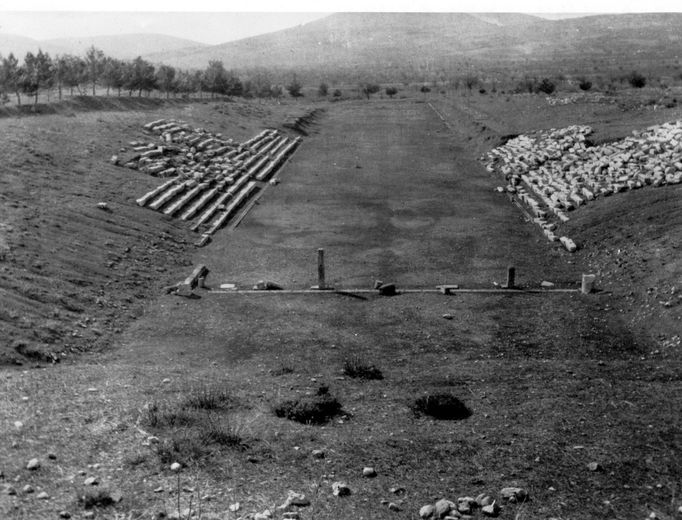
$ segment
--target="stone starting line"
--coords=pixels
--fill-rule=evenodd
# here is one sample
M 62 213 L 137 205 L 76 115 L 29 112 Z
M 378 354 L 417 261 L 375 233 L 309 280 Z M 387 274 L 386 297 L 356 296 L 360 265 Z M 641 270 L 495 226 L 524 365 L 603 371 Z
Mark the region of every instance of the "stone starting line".
M 307 289 L 286 289 L 278 284 L 261 280 L 251 289 L 241 289 L 230 283 L 221 284 L 219 289 L 212 289 L 206 286 L 206 279 L 209 273 L 208 268 L 204 265 L 198 265 L 185 280 L 177 284 L 166 288 L 166 292 L 188 297 L 195 296 L 194 290 L 198 288 L 203 289 L 206 294 L 259 294 L 282 295 L 331 294 L 337 295 L 356 296 L 371 294 L 382 296 L 395 296 L 403 294 L 439 294 L 444 295 L 467 294 L 498 294 L 503 295 L 542 294 L 568 294 L 575 293 L 588 294 L 592 292 L 596 277 L 592 274 L 583 274 L 580 289 L 568 288 L 555 288 L 551 282 L 541 288 L 528 288 L 520 287 L 515 283 L 516 269 L 512 266 L 507 267 L 507 278 L 505 284 L 492 288 L 461 288 L 456 284 L 445 284 L 437 285 L 433 288 L 408 288 L 399 290 L 394 283 L 387 283 L 377 280 L 372 289 L 364 288 L 334 288 L 326 283 L 325 274 L 324 249 L 319 248 L 317 252 L 318 284 Z

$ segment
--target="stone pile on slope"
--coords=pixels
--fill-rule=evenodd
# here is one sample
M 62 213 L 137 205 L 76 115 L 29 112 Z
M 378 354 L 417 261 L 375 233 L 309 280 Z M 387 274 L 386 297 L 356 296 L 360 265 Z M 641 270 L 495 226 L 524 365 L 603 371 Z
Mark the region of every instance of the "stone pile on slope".
M 213 135 L 200 129 L 193 129 L 177 121 L 158 120 L 145 125 L 145 130 L 157 133 L 167 142 L 178 143 L 156 148 L 155 163 L 144 161 L 151 156 L 142 154 L 138 160 L 148 172 L 158 171 L 174 177 L 136 200 L 139 205 L 187 220 L 197 219 L 191 228 L 196 232 L 202 226 L 207 226 L 201 243 L 236 215 L 238 210 L 271 178 L 300 143 L 302 138 L 290 139 L 276 130 L 265 130 L 244 143 L 235 144 L 230 140 L 223 140 L 220 134 Z M 174 150 L 168 159 L 163 154 L 168 150 Z
M 124 166 L 142 171 L 151 175 L 166 177 L 200 171 L 229 169 L 231 165 L 230 160 L 243 151 L 242 146 L 231 139 L 224 139 L 221 133 L 214 134 L 202 128 L 193 128 L 182 121 L 161 119 L 144 125 L 144 130 L 149 133 L 158 134 L 160 142 L 152 142 L 134 141 L 129 143 L 133 151 L 132 155 L 122 160 Z
M 588 126 L 577 125 L 519 136 L 492 150 L 484 158 L 488 171 L 501 173 L 508 182 L 508 186 L 497 190 L 517 194 L 518 198 L 528 206 L 536 221 L 550 241 L 560 240 L 567 249 L 575 251 L 575 244 L 567 237 L 556 237 L 557 220 L 564 222 L 569 220 L 567 213 L 599 197 L 651 185 L 656 186 L 682 183 L 682 120 L 650 127 L 643 131 L 634 131 L 633 135 L 622 140 L 591 147 L 587 138 L 593 130 Z

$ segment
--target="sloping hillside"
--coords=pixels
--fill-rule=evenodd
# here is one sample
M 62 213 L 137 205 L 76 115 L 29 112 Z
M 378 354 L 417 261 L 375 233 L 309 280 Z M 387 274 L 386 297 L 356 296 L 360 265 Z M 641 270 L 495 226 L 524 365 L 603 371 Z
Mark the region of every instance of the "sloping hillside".
M 553 21 L 520 14 L 424 13 L 340 13 L 290 29 L 219 45 L 170 53 L 150 54 L 147 58 L 184 67 L 201 67 L 213 59 L 221 59 L 228 68 L 244 69 L 258 66 L 282 70 L 315 71 L 319 74 L 336 71 L 370 72 L 381 79 L 399 80 L 408 77 L 414 79 L 416 73 L 424 77 L 438 75 L 461 74 L 464 67 L 490 69 L 529 67 L 536 64 L 556 66 L 559 59 L 562 67 L 582 68 L 587 64 L 618 70 L 634 66 L 659 67 L 665 62 L 672 62 L 682 51 L 680 33 L 682 14 L 664 14 L 603 15 Z

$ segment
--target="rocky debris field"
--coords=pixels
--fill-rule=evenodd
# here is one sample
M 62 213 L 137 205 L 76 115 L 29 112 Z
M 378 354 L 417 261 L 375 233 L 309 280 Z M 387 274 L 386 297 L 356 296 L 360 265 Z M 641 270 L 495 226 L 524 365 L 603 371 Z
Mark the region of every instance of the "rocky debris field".
M 508 182 L 506 187 L 499 187 L 498 191 L 513 194 L 529 208 L 534 220 L 550 241 L 560 241 L 565 248 L 571 252 L 577 249 L 576 241 L 558 232 L 559 223 L 569 221 L 568 213 L 598 198 L 647 186 L 657 187 L 682 183 L 682 120 L 649 127 L 642 131 L 634 131 L 631 137 L 595 146 L 588 140 L 593 128 L 585 125 L 576 125 L 518 136 L 487 153 L 484 159 L 488 171 L 502 174 Z
M 161 119 L 144 125 L 144 130 L 159 134 L 163 142 L 180 144 L 164 146 L 145 145 L 137 141 L 130 143 L 139 154 L 123 164 L 128 167 L 135 168 L 164 177 L 173 176 L 171 180 L 150 191 L 136 201 L 138 205 L 159 211 L 169 216 L 178 216 L 182 220 L 196 219 L 192 227 L 195 232 L 203 225 L 207 226 L 199 245 L 205 244 L 213 233 L 226 224 L 272 177 L 300 143 L 301 137 L 291 139 L 273 129 L 264 130 L 244 143 L 236 144 L 230 139 L 224 140 L 221 134 L 212 134 L 202 129 L 194 129 L 181 121 Z M 119 163 L 119 158 L 114 156 L 112 162 Z

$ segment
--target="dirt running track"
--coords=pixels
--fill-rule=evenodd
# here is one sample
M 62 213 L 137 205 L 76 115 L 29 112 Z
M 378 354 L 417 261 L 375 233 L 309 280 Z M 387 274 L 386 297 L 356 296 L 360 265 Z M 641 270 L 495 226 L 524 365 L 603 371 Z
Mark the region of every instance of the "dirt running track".
M 581 271 L 566 264 L 567 255 L 548 244 L 533 227 L 524 223 L 520 212 L 494 190 L 497 180 L 488 174 L 449 130 L 427 104 L 408 101 L 331 104 L 315 130 L 279 175 L 282 184 L 270 189 L 233 233 L 218 232 L 213 243 L 196 257 L 212 269 L 211 283 L 233 282 L 250 286 L 260 279 L 273 280 L 289 288 L 308 287 L 316 282 L 316 248 L 326 248 L 328 280 L 338 287 L 371 287 L 375 279 L 397 282 L 402 287 L 431 287 L 444 282 L 470 286 L 492 287 L 492 280 L 502 281 L 507 263 L 516 264 L 522 281 L 538 285 L 542 279 L 577 281 Z

